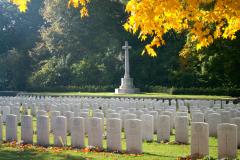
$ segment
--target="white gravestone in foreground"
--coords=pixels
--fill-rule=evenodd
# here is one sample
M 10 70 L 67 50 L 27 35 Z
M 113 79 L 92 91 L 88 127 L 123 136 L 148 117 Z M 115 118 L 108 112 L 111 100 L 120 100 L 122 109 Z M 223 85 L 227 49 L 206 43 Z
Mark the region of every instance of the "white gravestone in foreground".
M 194 158 L 201 158 L 209 154 L 209 127 L 207 123 L 199 122 L 193 122 L 191 128 L 191 156 Z
M 101 118 L 93 117 L 91 118 L 89 118 L 88 123 L 89 124 L 88 127 L 88 145 L 90 146 L 97 147 L 99 149 L 103 149 L 103 132 L 101 124 L 102 126 L 102 120 Z
M 174 113 L 170 111 L 165 111 L 161 114 L 164 115 L 168 115 L 170 119 L 170 133 L 172 134 L 173 133 L 174 119 L 173 113 L 174 115 Z M 158 122 L 161 123 L 161 121 Z
M 85 124 L 84 120 L 85 121 L 83 117 L 74 117 L 71 122 L 72 122 L 71 129 L 71 143 L 73 148 L 84 148 L 85 146 L 84 138 L 85 136 Z
M 210 113 L 212 114 L 208 114 L 208 118 L 209 130 L 209 136 L 213 137 L 217 137 L 217 125 L 221 123 L 221 115 L 217 113 Z
M 237 138 L 238 148 L 240 148 L 240 117 L 235 117 L 237 118 L 233 118 L 232 121 L 233 124 L 237 125 Z
M 51 118 L 50 125 L 50 132 L 53 132 L 54 131 L 54 127 L 56 123 L 56 118 L 58 115 L 59 117 L 61 113 L 59 112 L 61 111 L 51 111 L 50 114 Z
M 66 145 L 67 143 L 67 118 L 63 116 L 57 116 L 56 118 L 56 122 L 54 126 L 54 145 L 58 147 L 62 147 Z
M 133 82 L 133 78 L 130 77 L 129 64 L 129 49 L 131 49 L 131 46 L 129 46 L 127 40 L 125 43 L 125 46 L 121 47 L 125 50 L 125 71 L 124 78 L 121 78 L 121 86 L 119 88 L 115 89 L 115 94 L 130 94 L 139 93 L 140 91 L 139 89 L 134 87 Z
M 149 141 L 153 141 L 154 127 L 154 117 L 152 115 L 148 114 L 145 114 L 141 116 L 141 119 L 143 123 L 143 130 L 142 137 L 143 135 L 143 140 L 151 142 Z
M 13 141 L 17 141 L 17 116 L 15 115 L 10 114 L 6 116 L 6 141 L 10 142 Z
M 30 115 L 25 115 L 22 117 L 21 128 L 21 140 L 22 140 L 24 144 L 33 144 L 33 131 L 32 116 Z
M 50 130 L 49 125 L 49 120 L 48 116 L 40 115 L 42 116 L 38 116 L 37 119 L 37 144 L 41 146 L 48 146 L 49 144 L 49 134 Z
M 188 142 L 188 117 L 184 116 L 178 116 L 180 117 L 176 117 L 175 120 L 175 141 L 179 143 L 187 144 Z
M 130 119 L 126 121 L 126 137 L 127 153 L 134 154 L 141 154 L 142 152 L 142 121 L 137 119 Z
M 159 142 L 163 141 L 164 142 L 169 142 L 170 140 L 170 116 L 166 115 L 160 115 L 158 119 L 157 135 L 157 141 Z
M 219 124 L 217 129 L 218 131 L 218 158 L 221 159 L 227 158 L 232 159 L 238 158 L 237 157 L 237 125 L 225 123 L 221 123 L 223 124 Z
M 122 150 L 121 141 L 121 119 L 114 118 L 110 118 L 108 119 L 107 120 L 107 147 L 108 151 L 120 151 Z

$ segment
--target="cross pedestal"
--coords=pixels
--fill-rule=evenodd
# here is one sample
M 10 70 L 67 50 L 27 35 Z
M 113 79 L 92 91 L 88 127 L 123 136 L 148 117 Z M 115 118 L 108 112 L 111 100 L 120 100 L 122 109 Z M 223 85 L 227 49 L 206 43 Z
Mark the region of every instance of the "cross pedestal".
M 125 50 L 125 73 L 123 78 L 121 78 L 121 86 L 119 88 L 115 89 L 115 94 L 129 94 L 140 93 L 140 89 L 134 87 L 133 80 L 134 79 L 130 77 L 129 62 L 129 49 L 131 49 L 131 46 L 129 46 L 127 41 L 126 40 L 125 44 L 126 45 L 121 48 Z

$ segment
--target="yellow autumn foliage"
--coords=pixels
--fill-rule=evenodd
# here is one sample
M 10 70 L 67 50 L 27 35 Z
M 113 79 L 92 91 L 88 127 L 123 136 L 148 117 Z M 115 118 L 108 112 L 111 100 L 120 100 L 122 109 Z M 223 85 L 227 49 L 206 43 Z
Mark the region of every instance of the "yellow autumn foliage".
M 148 54 L 152 56 L 156 56 L 155 48 L 165 44 L 163 37 L 168 31 L 173 30 L 179 33 L 187 30 L 191 34 L 191 39 L 196 45 L 197 51 L 203 47 L 206 47 L 213 43 L 214 39 L 223 38 L 232 40 L 236 38 L 235 33 L 240 30 L 240 0 L 129 0 L 126 7 L 126 10 L 129 14 L 128 19 L 124 26 L 127 31 L 134 33 L 139 33 L 139 38 L 143 41 L 149 38 L 153 40 L 145 48 Z M 88 12 L 86 6 L 89 0 L 69 0 L 68 7 L 72 6 L 80 9 L 81 16 L 87 16 Z M 27 3 L 31 0 L 11 0 L 11 2 L 17 5 L 20 10 L 24 12 L 27 8 Z

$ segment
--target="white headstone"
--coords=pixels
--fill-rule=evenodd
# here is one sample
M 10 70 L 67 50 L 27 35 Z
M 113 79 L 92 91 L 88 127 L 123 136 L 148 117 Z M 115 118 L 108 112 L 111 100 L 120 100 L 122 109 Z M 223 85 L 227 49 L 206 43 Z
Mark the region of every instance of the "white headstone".
M 85 143 L 84 139 L 85 135 L 85 125 L 84 120 L 86 120 L 82 117 L 75 117 L 72 119 L 71 132 L 71 143 L 73 148 L 83 148 L 85 147 Z
M 54 145 L 58 147 L 62 147 L 66 145 L 67 143 L 67 121 L 66 117 L 62 116 L 57 116 L 56 118 L 56 122 L 54 126 Z
M 67 124 L 67 132 L 70 133 L 71 133 L 71 121 L 74 116 L 74 113 L 71 111 L 68 111 L 64 112 L 64 114 L 65 118 L 66 116 Z
M 18 107 L 13 107 L 12 112 L 12 114 L 17 116 L 17 122 L 20 122 L 21 120 L 20 108 Z
M 153 116 L 153 122 L 154 132 L 157 133 L 157 129 L 158 123 L 157 125 L 158 119 L 158 112 L 156 111 L 149 111 L 149 114 Z
M 51 132 L 55 131 L 54 130 L 54 126 L 56 126 L 56 118 L 58 115 L 59 117 L 61 113 L 59 112 L 61 111 L 51 111 L 50 114 L 51 118 L 50 131 Z
M 28 115 L 24 115 L 23 117 L 22 115 L 21 130 L 21 140 L 22 140 L 24 144 L 33 144 L 33 129 L 32 116 Z
M 79 116 L 84 118 L 84 120 L 85 134 L 89 133 L 88 132 L 88 121 L 89 117 L 88 112 L 82 112 L 79 114 L 81 115 Z
M 129 114 L 125 114 L 124 117 L 124 131 L 125 129 L 125 124 L 127 120 L 132 119 L 136 119 L 137 118 L 136 114 L 128 113 Z
M 207 123 L 199 122 L 194 122 L 193 124 L 192 122 L 191 135 L 191 156 L 194 158 L 202 158 L 207 155 L 209 154 L 209 127 Z
M 209 130 L 209 136 L 213 137 L 217 137 L 217 125 L 221 123 L 221 115 L 217 113 L 210 113 L 212 114 L 208 114 L 208 118 Z
M 223 123 L 218 125 L 218 158 L 221 159 L 227 158 L 229 159 L 233 159 L 237 158 L 237 126 L 233 124 Z
M 128 119 L 125 124 L 126 140 L 127 149 L 127 153 L 136 154 L 141 154 L 142 152 L 142 121 L 137 119 Z
M 237 137 L 238 141 L 237 139 L 238 148 L 240 148 L 240 117 L 235 117 L 237 118 L 233 118 L 232 121 L 233 124 L 237 125 Z
M 16 115 L 8 114 L 10 115 L 6 115 L 6 141 L 10 142 L 13 141 L 17 141 L 17 117 Z
M 154 123 L 154 117 L 152 115 L 148 114 L 144 114 L 141 116 L 143 133 L 142 134 L 143 140 L 150 142 L 153 141 L 154 128 L 153 123 L 154 125 L 153 121 Z
M 194 112 L 192 115 L 192 122 L 204 122 L 204 114 L 199 112 Z
M 231 112 L 229 111 L 222 111 L 221 114 L 221 122 L 224 123 L 231 123 Z
M 104 113 L 100 112 L 97 112 L 93 114 L 93 117 L 101 118 L 102 119 L 101 122 L 102 130 L 104 130 Z
M 170 119 L 170 132 L 171 134 L 173 129 L 174 123 L 174 118 L 173 120 L 174 116 L 173 115 L 174 113 L 169 111 L 165 111 L 161 114 L 166 115 L 168 115 Z M 159 123 L 160 123 L 160 122 L 159 121 Z
M 2 118 L 3 122 L 6 122 L 6 116 L 10 114 L 10 107 L 8 106 L 4 106 L 0 109 L 2 109 Z
M 122 122 L 122 126 L 121 124 L 122 128 L 123 131 L 124 129 L 124 124 L 125 120 L 124 122 L 125 115 L 129 113 L 129 111 L 127 110 L 121 110 L 120 113 L 121 118 Z
M 121 141 L 121 119 L 113 118 L 108 118 L 107 121 L 107 150 L 110 151 L 120 151 L 122 150 Z
M 36 108 L 38 107 L 34 105 L 32 106 L 31 107 L 31 114 L 32 116 L 36 116 L 38 108 Z
M 41 146 L 48 146 L 49 144 L 49 130 L 50 132 L 49 125 L 49 120 L 48 116 L 40 115 L 42 116 L 38 116 L 37 119 L 37 144 Z
M 166 142 L 170 141 L 170 116 L 166 115 L 160 115 L 158 119 L 157 135 L 157 141 L 160 142 Z
M 188 142 L 188 117 L 184 116 L 179 116 L 175 117 L 175 139 L 176 137 L 175 141 L 179 143 L 187 144 Z
M 102 126 L 102 120 L 101 118 L 93 117 L 91 118 L 89 118 L 88 123 L 88 145 L 91 146 L 96 147 L 100 149 L 103 149 L 103 132 L 101 124 Z

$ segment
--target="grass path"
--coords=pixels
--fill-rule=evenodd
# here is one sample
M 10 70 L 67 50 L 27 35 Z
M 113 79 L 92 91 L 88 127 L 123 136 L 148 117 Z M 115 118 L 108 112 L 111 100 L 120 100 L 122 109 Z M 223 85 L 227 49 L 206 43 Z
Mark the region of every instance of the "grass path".
M 34 92 L 32 93 L 24 93 L 22 94 L 29 95 L 36 95 L 41 96 L 39 95 L 46 96 L 77 96 L 102 97 L 124 97 L 143 98 L 155 98 L 174 99 L 205 99 L 222 100 L 229 100 L 234 99 L 234 97 L 226 96 L 222 96 L 204 95 L 173 95 L 165 93 L 150 93 L 132 94 L 115 94 L 111 92 L 71 92 Z

